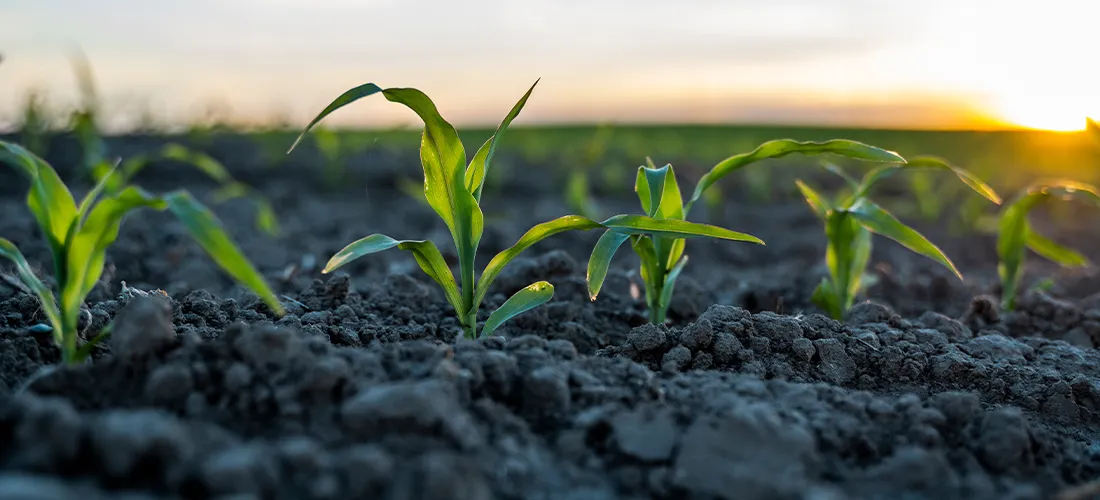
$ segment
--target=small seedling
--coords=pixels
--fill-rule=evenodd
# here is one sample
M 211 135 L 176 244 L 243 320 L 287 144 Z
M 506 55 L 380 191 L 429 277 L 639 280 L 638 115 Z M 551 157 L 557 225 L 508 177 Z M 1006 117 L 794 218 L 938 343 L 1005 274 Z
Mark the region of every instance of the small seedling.
M 45 155 L 48 144 L 51 128 L 46 107 L 40 94 L 35 90 L 26 95 L 23 107 L 22 120 L 19 126 L 19 139 L 25 144 L 27 149 L 39 155 Z
M 80 346 L 78 324 L 84 301 L 103 274 L 107 249 L 116 241 L 124 216 L 134 210 L 147 207 L 171 212 L 180 220 L 191 235 L 223 270 L 256 293 L 276 314 L 283 315 L 283 308 L 258 272 L 231 241 L 214 215 L 186 191 L 180 190 L 161 195 L 154 195 L 128 183 L 133 173 L 114 167 L 77 205 L 70 191 L 49 164 L 19 145 L 0 141 L 0 162 L 12 166 L 30 181 L 28 205 L 51 250 L 58 297 L 37 277 L 19 249 L 9 240 L 0 238 L 0 255 L 14 262 L 21 281 L 38 296 L 64 363 L 75 364 L 85 360 L 95 345 L 106 338 L 110 327 Z
M 112 167 L 112 162 L 108 159 L 107 146 L 99 129 L 100 102 L 91 65 L 83 53 L 78 52 L 71 58 L 82 101 L 80 107 L 72 112 L 70 116 L 70 127 L 80 145 L 82 156 L 82 166 L 84 170 L 91 173 L 94 180 L 99 181 Z
M 242 198 L 253 204 L 256 210 L 255 223 L 258 229 L 272 236 L 279 235 L 280 229 L 275 212 L 268 199 L 253 187 L 235 180 L 223 164 L 211 156 L 178 144 L 168 144 L 151 154 L 141 154 L 127 159 L 118 166 L 118 174 L 108 175 L 115 167 L 105 163 L 100 165 L 109 167 L 109 170 L 96 169 L 93 173 L 96 180 L 105 183 L 104 192 L 108 194 L 117 194 L 144 168 L 156 161 L 170 161 L 195 168 L 216 182 L 219 186 L 213 196 L 215 203 L 223 203 L 233 199 Z
M 650 159 L 649 165 L 638 168 L 635 189 L 643 210 L 649 217 L 664 222 L 684 223 L 692 206 L 705 196 L 706 191 L 728 174 L 755 162 L 796 153 L 811 155 L 830 153 L 857 159 L 884 162 L 899 162 L 904 160 L 894 153 L 857 142 L 844 140 L 834 140 L 818 143 L 783 139 L 764 143 L 751 152 L 732 156 L 720 162 L 701 178 L 687 204 L 683 203 L 679 187 L 671 164 L 657 169 Z M 670 236 L 658 234 L 627 234 L 614 227 L 603 234 L 595 246 L 588 264 L 588 286 L 590 295 L 594 300 L 602 287 L 611 260 L 619 248 L 629 239 L 633 249 L 641 261 L 640 273 L 645 285 L 645 294 L 650 322 L 660 324 L 665 322 L 675 283 L 687 262 L 685 253 L 685 236 L 710 237 L 763 244 L 761 240 L 754 236 L 711 226 L 700 225 L 699 231 Z
M 1090 265 L 1088 259 L 1078 252 L 1058 244 L 1034 231 L 1027 217 L 1031 210 L 1041 203 L 1051 200 L 1081 200 L 1100 207 L 1100 189 L 1092 185 L 1070 181 L 1053 182 L 1036 184 L 1026 189 L 1011 203 L 1004 207 L 1000 218 L 997 248 L 999 258 L 998 271 L 1002 287 L 1002 307 L 1007 310 L 1014 309 L 1019 283 L 1023 274 L 1026 248 L 1043 257 L 1064 267 L 1084 267 Z
M 945 266 L 962 280 L 962 275 L 944 253 L 916 230 L 904 224 L 868 198 L 871 189 L 879 182 L 904 169 L 927 168 L 950 170 L 967 186 L 990 201 L 1000 204 L 1001 199 L 991 188 L 969 172 L 934 157 L 920 157 L 908 161 L 877 167 L 857 181 L 835 166 L 827 165 L 827 169 L 843 178 L 851 193 L 830 199 L 819 193 L 801 180 L 795 181 L 808 204 L 824 223 L 827 241 L 826 262 L 829 272 L 813 293 L 812 301 L 835 319 L 841 320 L 865 284 L 865 273 L 872 249 L 872 234 L 878 234 L 894 240 L 910 250 L 930 258 Z
M 520 112 L 534 89 L 534 84 L 511 110 L 490 138 L 478 150 L 468 164 L 464 147 L 454 127 L 444 119 L 428 96 L 414 88 L 382 88 L 370 83 L 352 89 L 337 98 L 309 123 L 291 150 L 314 125 L 336 110 L 362 98 L 381 93 L 387 100 L 401 104 L 418 114 L 425 124 L 420 151 L 424 175 L 423 197 L 448 227 L 457 250 L 460 277 L 457 281 L 435 244 L 424 240 L 398 240 L 382 234 L 374 234 L 352 243 L 332 257 L 322 272 L 329 273 L 363 256 L 396 247 L 413 253 L 420 268 L 441 287 L 447 300 L 455 310 L 466 338 L 487 337 L 507 321 L 550 300 L 555 288 L 547 281 L 539 281 L 521 289 L 490 314 L 478 334 L 477 314 L 490 286 L 506 265 L 527 248 L 550 236 L 567 231 L 613 228 L 627 235 L 653 233 L 670 236 L 703 231 L 707 226 L 680 221 L 662 221 L 643 216 L 621 215 L 599 222 L 578 215 L 569 215 L 531 227 L 512 247 L 502 251 L 492 258 L 475 282 L 475 256 L 484 227 L 484 217 L 480 204 L 485 179 L 499 141 L 512 121 Z

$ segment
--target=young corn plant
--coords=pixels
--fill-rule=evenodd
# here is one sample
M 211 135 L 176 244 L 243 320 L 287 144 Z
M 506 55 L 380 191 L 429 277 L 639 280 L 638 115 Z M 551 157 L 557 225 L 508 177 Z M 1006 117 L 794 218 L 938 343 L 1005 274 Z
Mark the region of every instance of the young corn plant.
M 279 234 L 280 228 L 273 208 L 265 196 L 253 187 L 235 180 L 224 165 L 214 158 L 206 154 L 179 144 L 167 144 L 156 151 L 131 157 L 119 164 L 115 175 L 109 175 L 116 167 L 103 163 L 111 168 L 107 170 L 96 169 L 93 173 L 96 180 L 104 183 L 104 191 L 109 194 L 114 194 L 125 188 L 131 179 L 149 165 L 157 161 L 170 161 L 195 168 L 216 182 L 218 187 L 214 194 L 214 203 L 223 203 L 232 199 L 242 198 L 247 200 L 255 207 L 256 213 L 255 223 L 257 228 L 270 235 L 275 236 Z
M 99 125 L 100 107 L 100 102 L 91 65 L 83 53 L 78 53 L 71 59 L 80 93 L 82 102 L 79 108 L 73 111 L 70 117 L 70 127 L 80 145 L 82 154 L 82 167 L 93 176 L 96 181 L 102 178 L 112 167 L 112 162 L 108 159 L 107 146 L 101 134 Z
M 40 93 L 33 91 L 28 93 L 23 104 L 22 119 L 19 125 L 19 131 L 18 135 L 21 142 L 26 145 L 27 149 L 39 155 L 44 155 L 48 146 L 51 129 L 49 114 Z
M 853 141 L 843 140 L 832 140 L 824 142 L 802 142 L 786 139 L 766 142 L 750 152 L 729 157 L 716 165 L 699 180 L 690 199 L 684 204 L 672 166 L 657 168 L 652 162 L 638 169 L 635 189 L 643 210 L 649 217 L 662 222 L 684 222 L 692 206 L 705 197 L 705 193 L 725 176 L 755 162 L 794 154 L 815 155 L 829 153 L 862 160 L 885 162 L 905 161 L 895 153 Z M 616 228 L 609 228 L 598 241 L 588 262 L 588 285 L 590 297 L 594 300 L 602 287 L 612 258 L 621 246 L 628 240 L 641 262 L 640 275 L 645 285 L 645 297 L 650 321 L 655 324 L 664 324 L 676 281 L 687 263 L 685 235 L 641 234 L 629 234 Z M 754 236 L 707 225 L 706 231 L 691 235 L 764 244 Z
M 256 293 L 276 314 L 283 315 L 283 308 L 261 276 L 230 239 L 214 215 L 186 191 L 180 190 L 156 196 L 128 183 L 131 173 L 114 167 L 77 205 L 72 194 L 52 167 L 43 160 L 19 145 L 0 141 L 0 162 L 14 168 L 29 180 L 30 187 L 27 203 L 51 251 L 57 296 L 36 275 L 19 249 L 9 240 L 0 238 L 0 256 L 14 262 L 19 278 L 39 299 L 65 364 L 76 364 L 86 359 L 94 346 L 109 336 L 109 327 L 82 344 L 78 327 L 82 305 L 103 273 L 107 249 L 116 241 L 124 218 L 131 211 L 142 208 L 166 210 L 174 214 L 198 243 L 223 270 Z
M 447 300 L 455 311 L 465 336 L 471 338 L 489 336 L 508 320 L 550 300 L 554 292 L 554 286 L 545 281 L 536 282 L 518 291 L 490 314 L 479 332 L 477 314 L 490 286 L 506 265 L 527 248 L 546 238 L 566 231 L 614 228 L 624 234 L 656 234 L 670 236 L 700 233 L 713 230 L 707 226 L 680 221 L 664 221 L 644 216 L 618 215 L 601 222 L 575 215 L 569 215 L 533 226 L 512 246 L 495 255 L 475 280 L 475 256 L 484 228 L 484 216 L 480 205 L 485 179 L 499 141 L 510 124 L 520 112 L 534 89 L 534 84 L 511 110 L 488 140 L 480 147 L 468 164 L 464 147 L 454 127 L 445 120 L 427 95 L 414 88 L 384 88 L 368 83 L 347 91 L 336 99 L 309 123 L 291 150 L 314 125 L 336 110 L 364 97 L 380 93 L 388 100 L 405 106 L 417 114 L 424 123 L 420 152 L 424 175 L 423 196 L 449 229 L 458 254 L 459 276 L 457 281 L 434 242 L 423 240 L 398 240 L 382 234 L 373 234 L 348 245 L 329 260 L 323 272 L 329 273 L 363 256 L 396 247 L 412 253 L 422 271 L 441 287 Z
M 998 272 L 1002 287 L 1002 309 L 1013 310 L 1024 269 L 1024 257 L 1028 249 L 1041 256 L 1064 267 L 1083 267 L 1091 265 L 1087 258 L 1076 251 L 1058 244 L 1034 231 L 1027 216 L 1034 207 L 1051 200 L 1080 200 L 1100 207 L 1100 189 L 1093 185 L 1071 181 L 1056 182 L 1035 184 L 1024 190 L 1015 200 L 1004 207 L 1000 216 L 997 246 L 999 259 Z
M 906 162 L 881 166 L 871 170 L 859 182 L 836 167 L 828 166 L 828 170 L 843 178 L 851 192 L 829 199 L 799 179 L 796 184 L 810 207 L 824 223 L 827 241 L 826 260 L 829 273 L 813 292 L 812 301 L 835 319 L 841 320 L 865 285 L 865 273 L 872 250 L 872 234 L 878 234 L 894 240 L 910 250 L 925 256 L 943 265 L 962 280 L 962 275 L 946 255 L 923 235 L 901 222 L 884 209 L 869 199 L 870 190 L 879 182 L 904 169 L 921 168 L 950 170 L 968 187 L 993 203 L 1000 204 L 1002 199 L 991 188 L 971 173 L 933 157 L 919 157 Z

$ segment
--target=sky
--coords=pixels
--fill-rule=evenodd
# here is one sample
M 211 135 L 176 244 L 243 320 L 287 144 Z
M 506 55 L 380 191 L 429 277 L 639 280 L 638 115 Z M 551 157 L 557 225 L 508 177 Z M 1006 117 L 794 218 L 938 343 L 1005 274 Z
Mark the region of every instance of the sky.
M 447 119 L 459 125 L 494 125 L 537 78 L 541 81 L 517 123 L 757 123 L 919 128 L 991 128 L 1011 126 L 1069 130 L 1083 128 L 1085 116 L 1100 117 L 1100 20 L 1089 0 L 527 0 L 0 0 L 0 126 L 16 124 L 29 91 L 40 91 L 56 109 L 78 102 L 70 56 L 80 49 L 91 63 L 111 126 L 124 129 L 146 114 L 168 124 L 190 123 L 214 116 L 230 117 L 236 123 L 283 121 L 302 125 L 342 91 L 362 83 L 419 88 L 434 99 Z M 340 111 L 329 118 L 334 125 L 392 126 L 416 123 L 414 114 L 378 98 Z

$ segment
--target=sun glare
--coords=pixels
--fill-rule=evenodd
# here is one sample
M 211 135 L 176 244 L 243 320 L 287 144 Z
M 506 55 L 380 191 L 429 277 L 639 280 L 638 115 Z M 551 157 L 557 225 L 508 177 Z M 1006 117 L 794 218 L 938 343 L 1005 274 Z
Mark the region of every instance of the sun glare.
M 1080 131 L 1085 129 L 1087 112 L 1085 103 L 1080 101 L 1073 96 L 1046 95 L 1048 96 L 1021 96 L 1002 99 L 999 108 L 999 115 L 1006 121 L 1013 125 L 1029 128 L 1056 131 Z

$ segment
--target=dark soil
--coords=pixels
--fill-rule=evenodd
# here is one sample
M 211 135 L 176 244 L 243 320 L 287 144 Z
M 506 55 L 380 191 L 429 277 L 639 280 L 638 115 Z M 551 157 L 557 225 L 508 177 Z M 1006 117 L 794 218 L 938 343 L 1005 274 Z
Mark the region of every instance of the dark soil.
M 442 295 L 406 254 L 395 250 L 359 260 L 333 276 L 319 274 L 328 257 L 352 240 L 378 231 L 399 238 L 433 238 L 451 259 L 449 235 L 430 209 L 405 197 L 394 187 L 398 176 L 418 174 L 417 152 L 376 150 L 353 158 L 348 179 L 337 189 L 326 188 L 317 172 L 320 162 L 307 148 L 273 168 L 246 137 L 226 137 L 205 147 L 272 200 L 281 216 L 283 235 L 273 239 L 255 229 L 247 202 L 230 202 L 215 209 L 235 238 L 284 298 L 290 314 L 276 319 L 254 296 L 231 284 L 167 214 L 140 211 L 129 218 L 108 258 L 108 271 L 88 301 L 87 332 L 115 320 L 114 335 L 85 366 L 52 369 L 60 354 L 33 326 L 44 321 L 35 298 L 0 282 L 0 499 L 190 498 L 551 499 L 676 498 L 787 499 L 1100 499 L 1100 276 L 1087 271 L 1062 272 L 1033 258 L 1029 281 L 1054 275 L 1053 289 L 1027 292 L 1016 312 L 998 311 L 994 239 L 987 235 L 953 235 L 933 224 L 918 225 L 952 257 L 968 279 L 961 283 L 932 262 L 878 239 L 872 264 L 879 281 L 843 323 L 826 318 L 810 305 L 809 294 L 824 273 L 822 229 L 809 210 L 794 198 L 759 204 L 739 203 L 736 191 L 712 222 L 761 236 L 769 246 L 689 241 L 690 261 L 666 326 L 647 325 L 631 252 L 622 251 L 598 301 L 588 301 L 584 279 L 586 259 L 598 233 L 566 233 L 534 247 L 502 274 L 484 307 L 489 312 L 516 290 L 540 278 L 556 284 L 556 300 L 513 321 L 484 341 L 457 340 L 459 326 Z M 530 225 L 566 214 L 556 173 L 512 159 L 513 174 L 498 192 L 486 191 L 481 263 L 513 243 Z M 0 174 L 0 234 L 16 242 L 34 264 L 45 270 L 48 253 L 24 204 L 25 186 L 10 170 Z M 187 188 L 206 198 L 210 183 L 173 165 L 160 165 L 138 179 L 148 190 Z M 1044 230 L 1100 259 L 1096 228 L 1073 221 L 1044 224 Z M 76 153 L 63 142 L 49 156 L 68 178 Z M 122 154 L 156 145 L 158 138 L 131 137 L 114 141 Z M 636 213 L 629 185 L 602 206 Z M 170 299 L 142 295 L 160 288 Z

